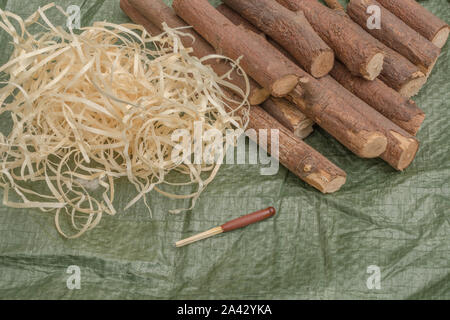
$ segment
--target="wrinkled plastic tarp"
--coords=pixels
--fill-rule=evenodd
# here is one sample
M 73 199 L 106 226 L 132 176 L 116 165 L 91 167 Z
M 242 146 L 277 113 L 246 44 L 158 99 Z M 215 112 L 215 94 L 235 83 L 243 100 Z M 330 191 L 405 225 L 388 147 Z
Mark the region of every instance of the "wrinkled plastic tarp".
M 225 165 L 192 211 L 181 215 L 170 215 L 167 211 L 180 206 L 154 193 L 151 198 L 152 217 L 142 203 L 114 217 L 105 217 L 97 228 L 78 240 L 65 240 L 54 229 L 53 215 L 34 210 L 10 209 L 0 204 L 0 299 L 91 299 L 133 298 L 138 299 L 377 299 L 450 298 L 450 154 L 449 150 L 450 132 L 450 92 L 449 47 L 448 43 L 429 81 L 415 100 L 426 112 L 427 118 L 418 136 L 422 146 L 413 165 L 404 172 L 396 172 L 382 160 L 360 160 L 319 128 L 307 141 L 348 173 L 348 182 L 339 193 L 323 196 L 283 168 L 274 177 L 261 176 L 259 165 Z M 277 207 L 279 213 L 270 220 L 180 249 L 174 248 L 174 242 L 223 223 L 229 219 L 269 206 Z M 81 6 L 82 26 L 102 19 L 121 24 L 129 21 L 120 9 L 118 0 L 66 0 L 55 2 L 64 7 L 74 4 Z M 43 0 L 0 0 L 0 7 L 25 17 L 49 1 Z M 447 0 L 429 0 L 421 3 L 446 21 L 450 22 L 450 6 Z M 81 270 L 81 290 L 69 290 L 66 283 L 69 276 L 66 269 L 74 264 Z M 7 33 L 0 32 L 1 63 L 6 62 L 12 50 Z M 118 206 L 128 201 L 135 190 L 124 183 L 119 189 Z M 376 286 L 377 266 L 379 270 L 380 287 Z M 1 129 L 9 124 L 2 115 Z

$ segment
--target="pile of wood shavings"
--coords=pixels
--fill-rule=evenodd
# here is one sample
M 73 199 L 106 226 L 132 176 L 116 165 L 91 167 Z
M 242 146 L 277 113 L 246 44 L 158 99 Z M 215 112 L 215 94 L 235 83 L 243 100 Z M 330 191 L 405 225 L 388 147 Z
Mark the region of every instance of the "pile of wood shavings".
M 204 131 L 214 128 L 224 133 L 229 129 L 245 129 L 248 119 L 248 92 L 244 92 L 227 81 L 232 69 L 236 68 L 248 80 L 238 63 L 230 60 L 230 73 L 220 77 L 202 62 L 211 58 L 228 59 L 217 54 L 200 60 L 190 55 L 191 49 L 183 47 L 180 36 L 185 36 L 182 31 L 165 27 L 165 32 L 158 36 L 150 35 L 139 25 L 118 25 L 101 21 L 76 33 L 53 25 L 46 15 L 47 10 L 58 10 L 65 15 L 61 7 L 51 4 L 41 8 L 25 21 L 15 14 L 0 10 L 0 27 L 12 37 L 15 49 L 9 61 L 1 67 L 0 114 L 11 117 L 14 127 L 7 137 L 0 133 L 0 184 L 4 189 L 4 205 L 16 208 L 38 208 L 46 212 L 54 212 L 57 230 L 66 238 L 76 238 L 98 225 L 103 214 L 114 215 L 117 211 L 113 204 L 117 179 L 123 177 L 137 189 L 125 209 L 130 207 L 142 199 L 149 209 L 146 197 L 153 189 L 172 199 L 191 199 L 192 208 L 201 193 L 214 178 L 220 166 L 220 161 L 210 164 L 189 164 L 173 161 L 171 156 L 176 143 L 170 138 L 176 130 L 182 129 L 194 135 L 194 123 L 200 121 Z M 164 191 L 162 185 L 195 185 L 197 191 L 187 195 L 172 194 Z M 184 183 L 171 183 L 166 176 L 172 171 L 177 171 L 186 178 Z M 63 217 L 73 229 L 70 236 L 62 230 Z M 232 100 L 222 89 L 232 90 L 241 101 Z M 42 28 L 43 32 L 29 33 L 30 26 Z M 205 150 L 213 142 L 203 141 Z M 92 190 L 97 188 L 102 188 L 98 196 Z M 10 193 L 20 200 L 12 201 Z M 224 151 L 229 146 L 224 142 Z

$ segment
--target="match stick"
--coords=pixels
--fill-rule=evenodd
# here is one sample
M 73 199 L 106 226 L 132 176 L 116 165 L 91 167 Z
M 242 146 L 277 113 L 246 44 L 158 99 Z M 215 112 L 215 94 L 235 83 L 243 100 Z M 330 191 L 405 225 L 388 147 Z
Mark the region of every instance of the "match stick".
M 223 233 L 228 232 L 245 227 L 249 225 L 269 218 L 275 215 L 277 211 L 272 207 L 270 207 L 265 209 L 249 214 L 233 220 L 226 223 L 221 226 L 217 227 L 183 240 L 176 242 L 176 247 L 182 247 L 195 242 Z

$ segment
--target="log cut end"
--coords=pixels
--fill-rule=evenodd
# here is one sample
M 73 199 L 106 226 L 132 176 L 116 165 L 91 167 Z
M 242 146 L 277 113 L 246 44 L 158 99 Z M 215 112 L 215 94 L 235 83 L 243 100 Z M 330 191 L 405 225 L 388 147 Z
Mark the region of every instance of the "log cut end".
M 386 136 L 381 133 L 377 132 L 371 132 L 363 131 L 358 134 L 360 138 L 365 141 L 362 148 L 359 153 L 359 156 L 363 158 L 374 158 L 379 157 L 383 153 L 384 153 L 387 147 L 388 142 Z
M 395 137 L 399 142 L 399 146 L 401 150 L 401 154 L 398 158 L 398 163 L 393 165 L 395 169 L 402 171 L 410 165 L 414 159 L 418 151 L 419 146 L 419 142 L 415 139 L 410 138 L 406 137 L 401 134 L 394 131 L 390 131 L 391 135 Z
M 333 193 L 339 190 L 346 182 L 346 176 L 337 176 L 331 179 L 329 175 L 325 172 L 320 172 L 318 173 L 314 173 L 306 177 L 305 181 L 309 184 L 313 186 L 321 192 L 325 194 Z
M 417 72 L 419 73 L 415 75 L 418 76 L 414 78 L 407 82 L 399 89 L 399 93 L 403 96 L 407 98 L 410 98 L 418 94 L 421 89 L 425 84 L 427 81 L 427 77 L 421 72 Z
M 249 103 L 252 105 L 257 105 L 261 104 L 265 101 L 270 97 L 270 91 L 267 90 L 263 88 L 258 88 L 260 89 L 256 89 L 252 90 L 251 94 L 249 98 Z
M 447 26 L 438 31 L 432 40 L 432 43 L 435 45 L 439 48 L 443 48 L 445 45 L 449 36 L 450 32 L 450 27 Z
M 383 68 L 384 60 L 384 56 L 386 56 L 382 53 L 376 53 L 368 62 L 364 70 L 361 70 L 361 74 L 363 75 L 365 79 L 372 81 L 377 78 L 380 74 Z
M 333 68 L 335 59 L 334 52 L 330 50 L 331 51 L 324 51 L 315 57 L 314 61 L 311 66 L 311 75 L 315 77 L 316 78 L 320 78 L 327 75 L 332 69 Z
M 314 123 L 312 120 L 306 119 L 302 122 L 302 123 L 297 126 L 294 131 L 294 135 L 302 140 L 307 138 L 309 136 L 314 132 L 314 128 L 313 127 Z
M 281 97 L 285 96 L 293 90 L 298 84 L 298 77 L 295 75 L 287 75 L 275 81 L 272 86 L 271 90 L 271 94 L 276 97 Z

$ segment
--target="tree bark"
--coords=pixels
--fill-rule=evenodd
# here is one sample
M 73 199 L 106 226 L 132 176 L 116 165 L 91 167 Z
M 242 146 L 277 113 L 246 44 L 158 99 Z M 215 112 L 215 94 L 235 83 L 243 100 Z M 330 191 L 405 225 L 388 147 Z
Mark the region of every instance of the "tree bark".
M 255 26 L 273 39 L 288 51 L 296 60 L 299 65 L 314 77 L 319 78 L 328 74 L 332 69 L 334 62 L 334 55 L 333 51 L 317 34 L 311 26 L 302 12 L 294 13 L 276 2 L 272 0 L 224 0 L 224 3 L 240 14 Z
M 440 54 L 440 49 L 407 25 L 401 20 L 382 6 L 376 0 L 351 0 L 347 7 L 347 11 L 350 17 L 369 33 L 389 47 L 402 55 L 419 67 L 422 72 L 428 75 L 434 66 Z M 369 6 L 378 6 L 381 10 L 381 20 L 380 29 L 374 28 L 368 28 L 367 21 L 370 15 L 366 13 Z
M 380 80 L 368 81 L 361 78 L 353 76 L 344 65 L 337 62 L 331 72 L 331 76 L 349 91 L 364 101 L 387 118 L 412 135 L 416 135 L 425 118 L 424 112 L 416 105 L 414 101 L 408 99 L 402 96 L 397 92 L 385 84 Z
M 409 26 L 434 44 L 439 48 L 443 48 L 448 38 L 450 30 L 449 25 L 430 12 L 414 0 L 379 0 L 378 2 L 384 7 L 398 17 Z
M 260 106 L 285 127 L 294 133 L 295 136 L 301 139 L 305 139 L 307 137 L 313 132 L 313 128 L 314 122 L 308 118 L 294 105 L 285 99 L 275 98 L 270 98 Z
M 335 165 L 322 155 L 301 140 L 258 106 L 252 106 L 249 118 L 250 118 L 249 127 L 255 129 L 257 133 L 262 129 L 266 129 L 270 135 L 271 130 L 275 129 L 279 129 L 279 147 L 278 158 L 281 164 L 282 164 L 301 179 L 323 193 L 332 193 L 338 191 L 346 181 L 346 173 Z M 177 27 L 186 26 L 185 22 L 178 18 L 170 8 L 166 7 L 162 0 L 121 0 L 121 6 L 125 13 L 136 22 L 142 21 L 151 30 L 155 29 L 151 24 L 157 25 L 161 29 L 161 23 L 165 22 L 171 27 Z M 201 51 L 206 56 L 214 53 L 214 49 L 205 42 L 202 38 L 197 35 L 196 40 L 192 45 L 195 51 L 199 55 Z M 269 135 L 267 152 L 272 152 L 271 139 Z M 138 4 L 139 1 L 147 7 L 134 7 L 129 3 Z M 192 38 L 183 37 L 182 42 L 190 41 L 184 44 L 191 43 Z M 213 68 L 221 62 L 216 61 L 211 64 Z
M 298 76 L 292 72 L 291 63 L 278 52 L 261 41 L 259 36 L 253 33 L 247 32 L 242 32 L 241 28 L 234 25 L 230 21 L 220 14 L 206 1 L 193 0 L 188 3 L 183 1 L 176 1 L 172 4 L 176 12 L 201 35 L 217 50 L 221 53 L 235 60 L 240 59 L 240 63 L 249 75 L 263 87 L 270 91 L 273 96 L 280 97 L 287 95 L 298 83 Z M 204 18 L 199 19 L 200 16 Z
M 302 11 L 314 29 L 329 46 L 334 50 L 336 57 L 348 67 L 352 74 L 361 76 L 366 79 L 372 80 L 378 77 L 383 67 L 384 54 L 365 33 L 361 33 L 356 25 L 352 24 L 349 20 L 343 19 L 342 14 L 323 5 L 316 0 L 276 0 L 281 4 L 294 11 Z
M 415 157 L 419 147 L 419 143 L 417 139 L 399 127 L 370 106 L 347 90 L 343 90 L 340 84 L 330 76 L 322 78 L 322 82 L 327 85 L 327 87 L 333 90 L 347 101 L 348 101 L 351 106 L 366 116 L 376 126 L 379 131 L 384 133 L 387 138 L 387 149 L 380 157 L 388 163 L 394 168 L 401 171 L 405 169 L 411 164 Z
M 317 123 L 350 150 L 359 156 L 365 158 L 373 158 L 378 156 L 385 150 L 387 143 L 386 138 L 374 129 L 370 121 L 347 105 L 347 102 L 326 87 L 321 85 L 321 79 L 318 80 L 312 77 L 293 63 L 293 67 L 298 69 L 297 73 L 301 76 L 300 85 L 288 95 L 288 99 L 293 103 L 308 117 Z M 233 23 L 244 28 L 248 25 L 247 21 L 230 9 L 227 10 L 234 12 Z M 294 58 L 282 48 L 275 47 L 275 49 L 280 50 L 289 60 L 294 61 Z M 262 36 L 260 41 L 267 41 Z M 247 32 L 253 32 L 248 29 Z

